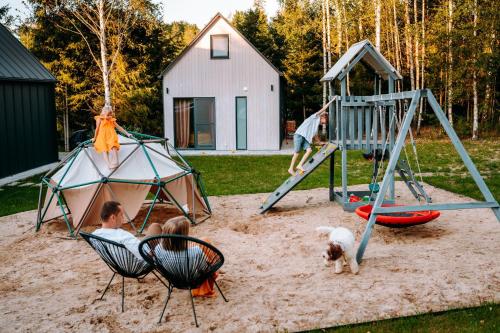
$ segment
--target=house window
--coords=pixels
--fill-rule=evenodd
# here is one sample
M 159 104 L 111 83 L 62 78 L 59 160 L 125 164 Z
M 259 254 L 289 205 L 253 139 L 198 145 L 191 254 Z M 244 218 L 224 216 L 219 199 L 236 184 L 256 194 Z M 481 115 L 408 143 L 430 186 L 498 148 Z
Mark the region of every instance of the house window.
M 228 59 L 229 57 L 229 35 L 227 34 L 222 34 L 218 35 L 212 35 L 210 36 L 211 52 L 211 58 L 214 59 Z

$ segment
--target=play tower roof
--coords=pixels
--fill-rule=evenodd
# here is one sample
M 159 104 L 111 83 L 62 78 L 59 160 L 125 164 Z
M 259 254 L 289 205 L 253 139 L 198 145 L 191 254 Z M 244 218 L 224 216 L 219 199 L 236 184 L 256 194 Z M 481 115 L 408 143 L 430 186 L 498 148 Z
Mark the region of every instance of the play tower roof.
M 381 77 L 386 80 L 391 77 L 395 80 L 403 79 L 399 73 L 389 62 L 373 45 L 369 40 L 364 40 L 352 45 L 347 51 L 324 76 L 320 81 L 332 81 L 336 79 L 340 80 L 360 61 L 371 68 Z

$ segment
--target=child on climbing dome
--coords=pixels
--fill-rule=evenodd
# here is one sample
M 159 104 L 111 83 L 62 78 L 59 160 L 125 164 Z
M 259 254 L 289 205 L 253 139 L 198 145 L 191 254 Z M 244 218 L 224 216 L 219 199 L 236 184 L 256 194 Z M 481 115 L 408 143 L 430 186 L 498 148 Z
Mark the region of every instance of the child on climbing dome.
M 294 146 L 294 152 L 288 172 L 293 176 L 295 175 L 295 171 L 294 166 L 299 155 L 301 150 L 306 150 L 302 158 L 296 167 L 299 173 L 304 173 L 303 165 L 309 156 L 312 150 L 311 145 L 313 138 L 317 133 L 320 122 L 321 115 L 326 112 L 326 111 L 333 100 L 331 100 L 320 110 L 306 119 L 298 128 L 295 133 L 293 138 Z
M 110 170 L 114 170 L 119 166 L 118 155 L 118 150 L 121 148 L 118 140 L 118 136 L 115 129 L 116 129 L 123 133 L 128 137 L 132 137 L 133 136 L 129 133 L 117 123 L 113 113 L 112 107 L 106 104 L 102 109 L 102 111 L 100 115 L 94 117 L 96 124 L 96 129 L 94 137 L 92 140 L 95 150 L 99 153 L 104 153 L 104 158 Z

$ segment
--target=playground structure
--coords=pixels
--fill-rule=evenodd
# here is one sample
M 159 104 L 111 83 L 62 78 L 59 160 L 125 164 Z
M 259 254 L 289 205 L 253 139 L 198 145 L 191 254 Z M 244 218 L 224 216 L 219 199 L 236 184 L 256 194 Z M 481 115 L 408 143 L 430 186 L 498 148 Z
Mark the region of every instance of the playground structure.
M 329 83 L 331 92 L 329 111 L 329 140 L 341 153 L 341 191 L 335 192 L 334 181 L 335 150 L 327 156 L 330 160 L 329 195 L 331 201 L 338 201 L 346 211 L 351 211 L 368 203 L 361 201 L 351 202 L 350 196 L 367 197 L 372 207 L 368 220 L 357 254 L 357 261 L 361 261 L 377 217 L 385 214 L 479 208 L 491 208 L 500 223 L 500 206 L 491 193 L 433 95 L 429 89 L 395 92 L 395 82 L 403 78 L 396 70 L 369 41 L 354 43 L 321 80 Z M 405 147 L 407 137 L 409 136 L 418 167 L 418 155 L 411 129 L 411 125 L 416 113 L 417 106 L 426 100 L 429 104 L 485 199 L 485 202 L 455 203 L 444 203 L 434 204 L 411 168 Z M 364 150 L 366 155 L 372 155 L 374 160 L 374 174 L 368 191 L 350 191 L 348 185 L 347 150 Z M 348 75 L 358 62 L 363 62 L 374 74 L 374 95 L 366 96 L 348 96 Z M 287 193 L 316 168 L 312 168 L 309 172 L 291 177 L 272 194 L 261 207 L 261 213 L 267 211 Z M 392 205 L 395 201 L 395 192 L 394 177 L 397 172 L 419 204 L 407 206 L 401 205 Z M 387 159 L 388 161 L 380 186 L 377 181 L 381 169 L 379 164 Z M 334 94 L 335 80 L 340 81 L 340 95 Z M 387 86 L 387 92 L 382 92 L 382 86 Z M 326 156 L 319 163 L 326 161 Z M 402 150 L 406 156 L 401 156 Z
M 204 188 L 201 176 L 174 148 L 166 139 L 132 132 L 135 138 L 127 138 L 120 136 L 119 164 L 116 169 L 110 170 L 101 155 L 96 152 L 90 140 L 83 142 L 76 148 L 57 166 L 43 176 L 40 186 L 36 230 L 38 231 L 42 224 L 63 217 L 71 236 L 76 237 L 82 226 L 98 223 L 100 209 L 105 201 L 112 200 L 121 202 L 126 220 L 137 233 L 142 232 L 157 202 L 170 203 L 193 224 L 208 218 L 212 213 Z M 142 224 L 137 228 L 132 222 L 144 204 L 150 205 Z M 150 194 L 154 195 L 152 200 L 145 200 Z

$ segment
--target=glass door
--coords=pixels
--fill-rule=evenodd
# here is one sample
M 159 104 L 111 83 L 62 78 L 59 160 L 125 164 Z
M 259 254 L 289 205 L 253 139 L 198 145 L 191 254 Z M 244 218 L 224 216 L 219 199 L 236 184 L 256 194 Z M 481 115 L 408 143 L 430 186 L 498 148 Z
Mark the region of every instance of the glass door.
M 194 98 L 194 143 L 196 149 L 215 149 L 215 98 L 204 98 Z
M 236 97 L 236 150 L 247 150 L 247 97 Z

